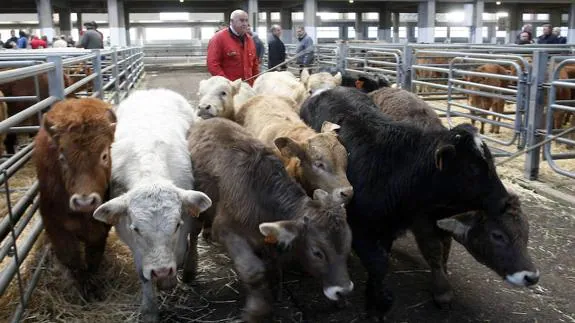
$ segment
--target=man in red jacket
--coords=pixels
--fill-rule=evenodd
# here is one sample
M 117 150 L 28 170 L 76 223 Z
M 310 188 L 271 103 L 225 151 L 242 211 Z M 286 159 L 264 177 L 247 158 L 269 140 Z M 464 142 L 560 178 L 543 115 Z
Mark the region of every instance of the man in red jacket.
M 222 76 L 232 81 L 239 79 L 246 80 L 259 73 L 258 60 L 254 40 L 247 34 L 248 28 L 248 14 L 242 10 L 235 10 L 230 17 L 230 26 L 217 32 L 210 41 L 208 45 L 207 62 L 208 70 L 212 76 Z M 255 79 L 252 79 L 247 82 L 252 86 Z

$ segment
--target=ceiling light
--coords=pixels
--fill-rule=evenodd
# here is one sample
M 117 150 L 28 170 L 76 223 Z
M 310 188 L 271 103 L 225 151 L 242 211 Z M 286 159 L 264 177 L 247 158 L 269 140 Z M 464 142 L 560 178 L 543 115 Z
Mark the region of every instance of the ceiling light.
M 497 1 L 496 4 L 497 5 L 501 5 L 501 1 Z
M 354 3 L 354 0 L 349 0 L 349 3 Z
M 185 1 L 183 0 L 179 0 L 180 3 L 183 3 Z

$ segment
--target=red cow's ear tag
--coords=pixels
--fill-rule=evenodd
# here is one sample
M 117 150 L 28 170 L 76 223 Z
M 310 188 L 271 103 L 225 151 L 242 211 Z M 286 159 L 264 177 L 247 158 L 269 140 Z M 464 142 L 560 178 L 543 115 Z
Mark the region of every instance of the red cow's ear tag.
M 267 244 L 277 244 L 278 242 L 277 237 L 272 235 L 268 235 L 264 238 L 264 242 Z

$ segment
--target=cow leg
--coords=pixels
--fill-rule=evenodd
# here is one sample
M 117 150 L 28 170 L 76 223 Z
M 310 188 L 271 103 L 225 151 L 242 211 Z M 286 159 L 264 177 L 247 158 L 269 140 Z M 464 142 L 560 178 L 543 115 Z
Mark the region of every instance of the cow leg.
M 104 300 L 104 295 L 101 291 L 100 284 L 94 280 L 92 276 L 96 273 L 102 261 L 105 249 L 107 236 L 108 236 L 108 231 L 106 230 L 97 241 L 89 242 L 85 242 L 85 259 L 87 267 L 87 272 L 89 276 L 86 285 L 87 292 L 90 299 L 100 300 Z
M 142 321 L 146 323 L 159 322 L 159 309 L 154 288 L 152 280 L 147 280 L 143 275 L 142 257 L 138 252 L 134 252 L 134 259 L 136 268 L 142 287 L 142 301 L 140 309 L 142 317 Z
M 254 252 L 246 240 L 235 233 L 227 232 L 222 235 L 222 241 L 239 275 L 247 290 L 247 296 L 243 319 L 247 322 L 266 322 L 272 310 L 271 303 L 272 295 L 266 280 L 266 269 L 263 262 Z
M 374 320 L 380 320 L 391 307 L 393 302 L 393 294 L 385 286 L 383 281 L 387 272 L 389 259 L 389 254 L 387 250 L 391 247 L 391 243 L 386 243 L 382 244 L 379 240 L 362 232 L 353 232 L 353 240 L 352 245 L 355 252 L 360 259 L 368 274 L 368 279 L 366 285 L 365 298 L 367 314 Z
M 198 256 L 197 249 L 198 237 L 202 229 L 202 221 L 197 218 L 192 218 L 191 223 L 189 237 L 189 241 L 185 241 L 188 246 L 183 265 L 183 273 L 182 280 L 184 283 L 188 283 L 192 282 L 195 278 L 197 274 L 197 270 Z
M 12 133 L 8 133 L 5 138 L 4 142 L 5 148 L 7 154 L 15 154 L 18 140 L 17 138 L 17 134 Z
M 434 224 L 426 221 L 422 221 L 414 224 L 412 230 L 415 236 L 420 251 L 431 269 L 432 287 L 432 293 L 435 303 L 440 307 L 450 306 L 453 296 L 453 292 L 447 277 L 446 263 L 448 258 L 451 244 L 451 237 L 445 233 L 441 232 Z

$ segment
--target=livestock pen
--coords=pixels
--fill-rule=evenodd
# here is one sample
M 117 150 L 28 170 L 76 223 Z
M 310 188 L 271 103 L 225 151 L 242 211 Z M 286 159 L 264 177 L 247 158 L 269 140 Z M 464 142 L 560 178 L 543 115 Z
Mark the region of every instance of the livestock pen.
M 542 275 L 540 284 L 531 289 L 514 289 L 477 262 L 459 244 L 454 244 L 448 267 L 456 296 L 451 309 L 437 309 L 428 290 L 429 270 L 410 235 L 400 240 L 394 245 L 387 282 L 394 292 L 396 304 L 387 317 L 389 322 L 454 321 L 460 322 L 493 321 L 519 322 L 532 321 L 573 321 L 575 310 L 572 300 L 575 295 L 565 286 L 573 283 L 575 263 L 572 254 L 575 220 L 573 208 L 547 198 L 522 187 L 509 180 L 504 183 L 520 196 L 531 224 L 529 249 Z M 14 223 L 15 233 L 22 231 L 22 237 L 17 238 L 16 249 L 12 249 L 10 217 L 16 218 L 16 212 L 3 211 L 2 224 L 7 223 L 0 251 L 6 250 L 6 257 L 2 258 L 0 281 L 4 280 L 8 268 L 18 261 L 11 283 L 2 291 L 0 301 L 0 321 L 21 320 L 32 322 L 134 322 L 138 320 L 139 284 L 129 251 L 113 232 L 108 240 L 105 258 L 98 276 L 106 296 L 105 300 L 89 303 L 84 302 L 75 291 L 67 274 L 52 256 L 41 239 L 35 243 L 27 238 L 30 234 L 41 235 L 41 224 L 33 209 L 36 199 L 32 199 L 27 213 Z M 198 277 L 193 285 L 178 284 L 175 289 L 160 296 L 162 322 L 239 322 L 244 295 L 240 281 L 227 256 L 218 246 L 200 240 L 199 251 L 200 260 Z M 275 304 L 274 322 L 365 322 L 363 294 L 366 276 L 357 258 L 350 258 L 350 275 L 357 287 L 344 308 L 334 308 L 322 294 L 319 282 L 298 272 L 289 272 L 284 275 L 282 296 Z M 413 72 L 416 50 L 457 51 L 461 53 L 476 46 L 466 45 L 455 48 L 426 45 L 406 46 L 341 45 L 337 52 L 334 46 L 323 45 L 325 49 L 318 57 L 318 66 L 327 66 L 326 60 L 355 74 L 373 73 L 386 75 L 399 86 L 410 89 L 409 80 L 420 80 Z M 112 87 L 137 83 L 138 88 L 167 87 L 180 93 L 194 104 L 199 81 L 210 77 L 206 72 L 170 71 L 147 72 L 142 78 L 140 57 L 137 57 L 134 82 L 102 75 L 102 85 Z M 470 110 L 449 104 L 448 88 L 442 87 L 443 94 L 423 95 L 443 117 L 445 125 L 469 122 L 471 115 Z M 9 185 L 2 187 L 5 195 L 9 195 L 14 210 L 18 205 L 18 193 L 35 192 L 33 170 L 23 161 L 24 168 L 9 179 Z M 500 174 L 512 173 L 509 178 L 523 178 L 524 156 L 497 168 Z M 500 134 L 491 135 L 495 140 L 508 141 L 516 135 L 514 120 L 507 120 Z M 507 106 L 505 116 L 516 118 L 516 107 L 520 90 L 509 87 L 516 93 L 506 94 L 510 102 Z M 460 69 L 466 71 L 479 62 L 449 62 L 445 65 L 432 66 L 446 71 Z M 517 138 L 511 145 L 501 147 L 499 162 L 518 150 L 521 137 Z M 105 90 L 102 97 L 109 101 L 119 100 L 128 93 L 124 87 L 120 93 Z M 563 83 L 542 80 L 538 89 L 558 87 Z M 550 183 L 558 178 L 571 184 L 573 180 L 549 170 L 553 174 Z M 452 101 L 465 105 L 461 92 L 454 91 Z M 24 262 L 13 250 L 25 250 L 29 247 L 29 253 Z M 25 293 L 25 284 L 36 281 L 37 287 L 29 293 Z M 96 83 L 94 88 L 78 95 L 98 95 Z M 444 80 L 431 81 L 428 83 L 449 86 L 448 77 Z M 104 57 L 101 63 L 105 69 L 114 64 Z M 33 147 L 21 149 L 17 154 L 24 155 L 31 153 Z M 540 176 L 547 181 L 546 169 L 542 162 Z M 453 111 L 468 113 L 462 116 L 446 115 Z M 127 67 L 118 67 L 118 71 L 131 75 Z M 541 135 L 546 130 L 543 126 L 536 128 Z M 114 73 L 114 67 L 102 73 Z M 490 147 L 496 147 L 497 143 L 490 141 Z M 554 108 L 563 108 L 560 101 Z M 488 55 L 488 49 L 478 48 Z M 130 49 L 137 54 L 141 49 Z M 472 56 L 479 59 L 497 59 Z M 514 63 L 518 60 L 503 59 Z

